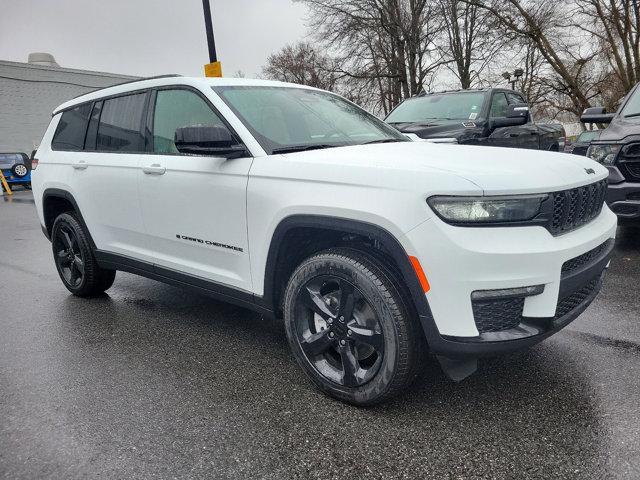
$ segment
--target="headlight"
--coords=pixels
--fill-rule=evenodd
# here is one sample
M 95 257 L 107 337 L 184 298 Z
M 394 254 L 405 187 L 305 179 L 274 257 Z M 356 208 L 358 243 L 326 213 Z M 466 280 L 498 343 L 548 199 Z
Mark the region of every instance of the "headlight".
M 588 148 L 587 155 L 588 157 L 604 165 L 613 165 L 616 156 L 622 145 L 610 144 L 593 144 Z
M 530 195 L 482 197 L 450 196 L 438 196 L 432 197 L 427 200 L 432 209 L 446 222 L 456 224 L 481 224 L 498 223 L 521 222 L 533 219 L 539 214 L 542 202 L 549 197 L 546 193 L 539 195 Z

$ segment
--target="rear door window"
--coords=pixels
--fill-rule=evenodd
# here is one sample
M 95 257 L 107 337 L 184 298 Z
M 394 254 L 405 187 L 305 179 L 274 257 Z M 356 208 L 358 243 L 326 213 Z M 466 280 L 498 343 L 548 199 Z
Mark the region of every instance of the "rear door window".
M 128 153 L 144 152 L 146 148 L 143 130 L 143 117 L 147 92 L 134 94 L 107 99 L 103 101 L 97 133 L 97 143 L 96 150 L 101 151 L 108 151 Z
M 83 149 L 88 120 L 91 110 L 91 103 L 84 104 L 63 112 L 53 137 L 51 146 L 53 150 L 74 151 L 79 151 Z

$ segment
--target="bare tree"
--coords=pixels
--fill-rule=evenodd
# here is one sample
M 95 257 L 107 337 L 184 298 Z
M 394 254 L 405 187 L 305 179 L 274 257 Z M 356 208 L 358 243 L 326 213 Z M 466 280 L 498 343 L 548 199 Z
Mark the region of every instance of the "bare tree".
M 629 91 L 640 79 L 640 13 L 637 0 L 576 0 L 575 12 L 569 18 L 575 18 L 580 21 L 570 23 L 573 28 L 582 30 L 588 33 L 600 43 L 602 56 L 607 58 L 613 71 L 624 91 Z
M 462 0 L 487 11 L 505 28 L 512 34 L 531 43 L 543 58 L 548 72 L 542 77 L 543 83 L 549 90 L 548 103 L 557 109 L 570 112 L 577 116 L 596 99 L 612 104 L 617 104 L 622 96 L 640 79 L 639 20 L 637 0 L 560 0 L 553 2 L 538 0 Z
M 335 54 L 339 61 L 338 73 L 359 87 L 361 97 L 368 97 L 375 103 L 368 106 L 386 113 L 401 100 L 421 92 L 439 66 L 444 64 L 440 54 L 433 47 L 433 40 L 442 27 L 436 4 L 429 0 L 298 0 L 306 3 L 312 12 L 311 25 L 319 41 Z
M 444 30 L 439 46 L 444 58 L 449 60 L 447 67 L 459 80 L 461 88 L 466 89 L 470 88 L 479 81 L 488 65 L 495 60 L 503 47 L 502 37 L 498 32 L 490 15 L 475 4 L 469 3 L 462 0 L 439 0 Z
M 306 85 L 333 91 L 337 81 L 336 68 L 334 60 L 321 53 L 308 42 L 300 42 L 294 45 L 287 45 L 279 52 L 269 55 L 266 66 L 262 68 L 262 75 L 267 78 Z
M 580 52 L 580 40 L 571 42 L 566 36 L 565 28 L 566 2 L 553 2 L 537 0 L 465 0 L 466 2 L 484 9 L 491 14 L 501 25 L 512 33 L 531 42 L 536 48 L 553 72 L 554 82 L 548 82 L 548 86 L 567 95 L 571 102 L 566 108 L 577 115 L 590 105 L 590 98 L 598 93 L 592 90 L 593 82 L 586 82 L 585 67 L 597 54 L 592 50 L 585 55 Z

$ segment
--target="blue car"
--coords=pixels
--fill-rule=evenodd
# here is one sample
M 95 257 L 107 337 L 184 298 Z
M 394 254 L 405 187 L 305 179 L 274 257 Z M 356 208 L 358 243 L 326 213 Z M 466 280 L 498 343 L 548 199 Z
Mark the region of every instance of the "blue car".
M 28 156 L 24 153 L 17 153 L 0 153 L 0 168 L 6 180 L 10 187 L 13 185 L 20 185 L 30 190 L 31 184 L 31 162 Z

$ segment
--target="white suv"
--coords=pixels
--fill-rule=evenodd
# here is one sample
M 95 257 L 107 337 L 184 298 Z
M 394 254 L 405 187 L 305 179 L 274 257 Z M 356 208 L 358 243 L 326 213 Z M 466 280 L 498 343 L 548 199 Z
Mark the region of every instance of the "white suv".
M 617 217 L 604 205 L 607 169 L 586 158 L 556 153 L 415 142 L 348 101 L 332 93 L 296 85 L 257 80 L 162 77 L 110 87 L 74 99 L 57 108 L 34 161 L 33 189 L 44 234 L 52 241 L 54 260 L 65 287 L 77 296 L 90 296 L 109 289 L 118 269 L 184 287 L 283 319 L 291 348 L 302 369 L 321 390 L 343 400 L 361 405 L 379 402 L 401 391 L 414 377 L 426 351 L 436 355 L 447 374 L 457 381 L 474 372 L 478 357 L 523 348 L 553 334 L 578 316 L 596 296 L 613 248 Z

